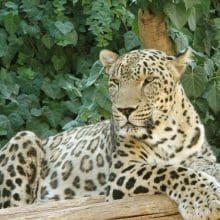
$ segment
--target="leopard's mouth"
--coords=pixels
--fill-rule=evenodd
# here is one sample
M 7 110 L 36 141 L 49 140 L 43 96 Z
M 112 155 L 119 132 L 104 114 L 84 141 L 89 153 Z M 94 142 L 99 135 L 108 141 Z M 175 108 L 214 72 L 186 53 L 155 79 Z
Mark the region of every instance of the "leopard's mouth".
M 154 123 L 152 119 L 153 118 L 148 118 L 150 119 L 143 121 L 145 122 L 140 123 L 140 122 L 137 124 L 135 124 L 128 120 L 124 123 L 125 124 L 120 127 L 122 128 L 134 129 L 143 128 L 152 128 L 154 127 Z
M 128 121 L 129 122 L 127 122 L 122 126 L 121 127 L 122 129 L 125 128 L 128 130 L 136 130 L 140 128 L 146 128 L 146 126 L 139 125 L 135 125 L 132 123 Z
M 128 121 L 122 126 L 120 127 L 123 128 L 132 128 L 139 127 L 135 125 Z

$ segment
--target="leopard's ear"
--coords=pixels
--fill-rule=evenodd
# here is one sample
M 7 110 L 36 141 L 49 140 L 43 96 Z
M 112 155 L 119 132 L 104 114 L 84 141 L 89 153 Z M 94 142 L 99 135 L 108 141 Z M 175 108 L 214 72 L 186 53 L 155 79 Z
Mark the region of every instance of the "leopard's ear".
M 101 62 L 105 69 L 105 71 L 108 75 L 109 73 L 110 68 L 112 65 L 117 59 L 119 55 L 109 50 L 105 49 L 101 51 L 99 57 Z
M 173 66 L 174 66 L 177 71 L 176 76 L 177 80 L 178 78 L 179 80 L 185 71 L 188 63 L 189 63 L 190 59 L 190 55 L 191 53 L 189 48 L 186 49 L 182 52 L 177 55 L 176 55 L 174 59 L 170 61 Z

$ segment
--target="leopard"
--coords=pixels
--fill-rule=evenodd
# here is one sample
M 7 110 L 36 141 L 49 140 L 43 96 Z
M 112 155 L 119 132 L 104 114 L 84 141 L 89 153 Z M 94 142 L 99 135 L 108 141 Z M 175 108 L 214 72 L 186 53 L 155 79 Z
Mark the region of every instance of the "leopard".
M 190 48 L 174 56 L 167 55 L 165 52 L 154 49 L 136 49 L 121 55 L 104 48 L 99 55 L 104 71 L 108 76 L 108 84 L 109 94 L 112 104 L 112 114 L 111 119 L 88 125 L 72 128 L 42 140 L 34 133 L 30 131 L 19 131 L 0 151 L 0 207 L 4 208 L 51 201 L 93 196 L 104 195 L 107 202 L 130 197 L 140 194 L 146 195 L 163 194 L 176 202 L 179 212 L 185 220 L 213 220 L 220 219 L 220 167 L 212 150 L 206 139 L 204 126 L 197 112 L 187 96 L 181 83 L 181 79 L 186 69 L 190 59 Z

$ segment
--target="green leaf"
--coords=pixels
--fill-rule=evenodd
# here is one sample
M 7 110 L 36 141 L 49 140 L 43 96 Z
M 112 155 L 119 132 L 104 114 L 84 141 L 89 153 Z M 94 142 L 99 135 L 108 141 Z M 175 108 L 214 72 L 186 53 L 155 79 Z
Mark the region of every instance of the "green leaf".
M 199 0 L 184 0 L 185 6 L 187 10 L 193 7 L 194 5 L 201 4 L 201 1 Z
M 57 70 L 58 71 L 62 69 L 64 66 L 66 62 L 66 61 L 65 57 L 61 56 L 53 55 L 51 60 L 56 71 Z
M 204 73 L 200 72 L 199 70 L 195 72 L 192 69 L 191 73 L 187 74 L 184 74 L 183 77 L 182 82 L 186 92 L 187 96 L 192 97 L 199 97 L 202 93 L 207 82 L 207 78 Z
M 31 68 L 25 67 L 19 67 L 17 71 L 20 76 L 26 78 L 30 80 L 33 80 L 35 75 L 35 73 Z
M 216 53 L 214 54 L 212 58 L 215 63 L 219 68 L 220 66 L 220 51 L 216 51 Z
M 8 49 L 7 42 L 7 34 L 4 29 L 0 29 L 0 57 L 3 57 L 7 52 L 7 47 Z
M 30 71 L 32 72 L 28 72 L 28 69 L 26 74 L 21 74 L 21 76 L 18 76 L 16 80 L 20 87 L 20 89 L 23 93 L 30 94 L 37 96 L 39 95 L 41 87 L 43 80 L 42 74 L 41 76 L 40 74 Z
M 9 115 L 12 113 L 16 112 L 18 111 L 17 104 L 18 103 L 12 102 L 10 103 L 6 105 L 6 104 L 0 101 L 0 114 Z
M 219 113 L 220 109 L 220 81 L 213 81 L 211 86 L 210 86 L 208 91 L 207 94 L 207 99 L 210 107 L 216 115 Z
M 0 114 L 0 136 L 3 136 L 8 134 L 8 130 L 10 129 L 10 122 L 8 118 L 4 115 Z
M 77 82 L 81 81 L 80 80 L 73 76 L 69 74 L 61 75 L 61 74 L 57 76 L 55 80 L 56 84 L 59 88 L 61 88 L 66 91 L 66 92 L 68 96 L 71 100 L 75 100 L 78 97 L 82 97 L 82 95 L 80 90 L 81 89 L 77 87 Z M 81 87 L 81 84 L 78 86 Z
M 188 14 L 188 22 L 189 26 L 192 31 L 195 31 L 196 27 L 196 11 L 194 7 L 193 7 L 189 9 Z
M 110 112 L 111 108 L 111 103 L 109 97 L 107 96 L 108 92 L 108 88 L 106 87 L 101 87 L 100 85 L 100 87 L 96 89 L 95 94 L 95 100 L 98 105 L 102 108 Z
M 16 32 L 18 30 L 20 22 L 20 19 L 18 15 L 15 15 L 11 12 L 7 14 L 4 18 L 4 23 L 5 29 L 6 29 L 8 33 L 12 34 Z
M 50 134 L 51 136 L 50 128 L 48 124 L 38 119 L 32 119 L 32 120 L 27 122 L 27 124 L 26 129 L 29 130 L 33 131 L 35 133 L 40 137 L 45 138 L 49 136 Z
M 220 40 L 220 29 L 218 29 L 215 34 L 215 40 L 219 42 Z
M 67 93 L 68 96 L 70 100 L 74 100 L 78 97 L 82 97 L 82 93 L 81 92 L 78 88 L 73 85 L 69 83 L 66 83 L 66 85 L 62 87 Z
M 0 85 L 1 87 L 0 88 L 0 92 L 4 99 L 7 99 L 11 96 L 12 92 L 11 90 L 7 88 L 7 86 L 1 83 Z
M 213 19 L 215 27 L 218 29 L 220 29 L 220 18 L 217 18 Z
M 44 93 L 49 97 L 53 99 L 55 99 L 59 97 L 60 93 L 61 92 L 59 87 L 55 84 L 57 83 L 51 83 L 51 80 L 47 78 L 46 78 L 43 83 L 41 88 Z
M 90 60 L 92 59 L 84 56 L 82 57 L 77 57 L 77 65 L 76 63 L 77 67 L 76 65 L 77 70 L 77 74 L 82 74 L 87 76 L 89 74 L 91 66 L 92 66 L 93 62 L 94 61 Z
M 18 55 L 18 61 L 17 59 L 18 64 L 22 65 L 22 66 L 26 64 L 30 59 L 30 54 L 25 54 L 21 52 L 19 52 Z
M 69 45 L 73 45 L 75 46 L 77 42 L 78 38 L 77 32 L 75 31 L 70 32 L 72 33 L 68 33 L 65 35 L 57 35 L 56 38 L 56 44 L 60 46 L 64 46 L 62 47 Z
M 200 1 L 202 0 L 195 0 L 199 2 L 199 4 L 194 7 L 197 9 L 197 13 L 201 11 L 205 16 L 210 13 L 211 7 L 210 9 L 211 0 L 207 0 L 203 1 L 204 0 Z
M 79 0 L 72 0 L 73 7 Z
M 16 95 L 18 95 L 19 91 L 19 88 L 18 83 L 17 85 L 12 77 L 12 75 L 13 73 L 5 71 L 7 70 L 2 68 L 0 72 L 0 97 L 1 95 L 3 99 L 12 100 L 10 101 L 16 102 L 13 96 Z
M 52 127 L 55 127 L 60 124 L 61 121 L 63 116 L 66 111 L 65 107 L 60 103 L 56 102 L 52 101 L 54 102 L 50 102 L 48 107 L 44 107 L 43 110 L 43 115 L 46 116 L 46 117 L 48 121 Z
M 63 12 L 65 9 L 64 5 L 66 4 L 67 0 L 53 0 L 53 5 L 55 9 L 55 13 L 59 16 L 57 17 L 62 17 L 63 13 Z
M 32 113 L 30 114 L 36 117 L 38 117 L 42 115 L 42 109 L 32 108 L 30 112 Z
M 44 12 L 43 11 L 43 10 L 38 9 L 39 5 L 39 0 L 22 0 L 21 3 L 22 1 L 20 8 L 23 9 L 23 10 L 32 21 L 39 20 L 42 18 Z
M 96 61 L 93 65 L 91 69 L 89 79 L 88 77 L 87 81 L 85 85 L 85 88 L 89 87 L 95 83 L 99 76 L 103 73 L 103 69 L 104 69 L 100 61 Z
M 22 43 L 23 43 L 21 39 L 21 38 L 18 37 L 14 34 L 10 34 L 7 39 L 9 43 L 7 46 L 7 50 L 4 52 L 6 52 L 2 58 L 2 62 L 4 67 L 8 68 L 12 65 L 11 63 L 14 58 L 17 58 L 15 57 L 20 48 Z
M 18 111 L 20 115 L 21 115 L 24 120 L 27 120 L 31 118 L 31 114 L 30 114 L 29 110 L 25 104 L 19 104 L 18 107 Z
M 70 33 L 74 28 L 73 24 L 71 22 L 67 21 L 65 22 L 57 21 L 56 20 L 55 25 L 60 32 L 65 35 L 68 33 Z
M 175 43 L 176 47 L 177 52 L 178 51 L 181 51 L 185 49 L 189 46 L 188 38 L 187 35 L 186 35 L 183 33 L 177 30 L 177 29 L 172 28 L 171 27 L 170 32 L 171 37 Z
M 79 101 L 75 100 L 74 102 L 72 101 L 64 101 L 63 104 L 67 110 L 75 114 L 78 114 L 79 108 L 81 107 L 81 103 Z
M 18 5 L 11 1 L 8 1 L 4 4 L 7 8 L 12 9 L 15 11 L 17 11 L 18 7 Z
M 198 98 L 194 100 L 196 101 L 192 103 L 195 105 L 197 111 L 201 116 L 202 114 L 202 118 L 205 118 L 207 114 L 207 113 L 209 110 L 209 106 L 207 100 L 204 98 Z
M 22 21 L 21 24 L 22 30 L 24 34 L 29 34 L 29 35 L 34 37 L 39 38 L 38 35 L 39 32 L 40 34 L 40 30 L 39 26 L 35 25 L 30 25 L 28 24 L 24 21 Z
M 185 7 L 183 3 L 175 4 L 170 1 L 165 1 L 164 10 L 164 11 L 168 16 L 173 24 L 179 29 L 183 27 L 187 22 L 187 15 Z
M 21 114 L 15 113 L 11 113 L 8 117 L 10 121 L 13 128 L 19 128 L 25 124 L 25 122 L 21 116 L 19 115 Z
M 124 34 L 124 38 L 125 46 L 126 50 L 128 51 L 140 46 L 140 42 L 136 34 L 132 31 L 128 31 Z
M 43 37 L 41 39 L 44 45 L 49 49 L 51 49 L 54 44 L 54 39 L 48 34 L 47 34 L 43 35 Z
M 214 62 L 210 59 L 206 59 L 206 61 L 204 63 L 204 68 L 206 75 L 211 77 L 211 75 L 212 77 L 215 69 L 214 68 Z

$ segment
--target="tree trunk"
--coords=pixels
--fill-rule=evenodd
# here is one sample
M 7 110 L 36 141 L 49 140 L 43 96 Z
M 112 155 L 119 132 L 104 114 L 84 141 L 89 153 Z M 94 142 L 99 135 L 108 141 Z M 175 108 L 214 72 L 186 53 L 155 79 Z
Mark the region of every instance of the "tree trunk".
M 22 220 L 26 219 L 33 220 L 38 220 L 42 219 L 51 220 L 115 220 L 127 219 L 132 220 L 154 220 L 158 219 L 163 220 L 180 220 L 182 219 L 177 210 L 176 204 L 166 197 L 162 195 L 152 195 L 154 196 L 146 195 L 141 195 L 130 198 L 116 201 L 112 202 L 104 202 L 104 198 L 99 196 L 94 198 L 82 198 L 78 199 L 61 201 L 53 202 L 49 202 L 45 204 L 38 204 L 23 206 L 24 207 L 9 208 L 0 210 L 0 219 L 3 220 Z
M 174 55 L 175 51 L 171 40 L 169 37 L 166 29 L 165 20 L 163 16 L 158 16 L 151 14 L 146 8 L 145 10 L 139 9 L 138 16 L 139 35 L 140 37 L 141 42 L 144 48 L 151 48 L 161 50 L 165 52 L 170 55 Z

